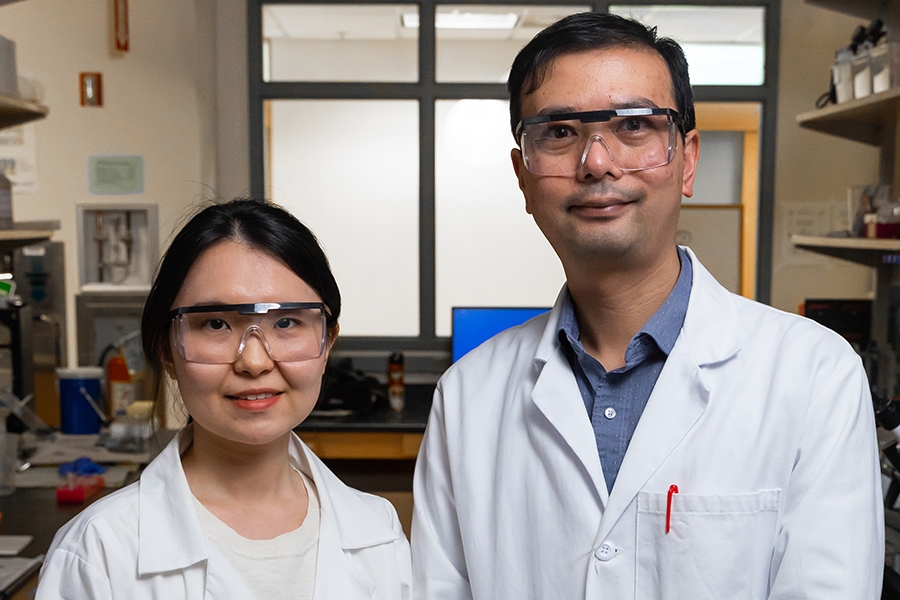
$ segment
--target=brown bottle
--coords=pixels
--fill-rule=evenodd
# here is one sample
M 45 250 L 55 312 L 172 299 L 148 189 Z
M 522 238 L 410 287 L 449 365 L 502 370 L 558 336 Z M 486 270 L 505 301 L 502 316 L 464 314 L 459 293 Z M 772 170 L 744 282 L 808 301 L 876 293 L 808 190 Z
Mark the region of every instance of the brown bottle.
M 387 385 L 388 399 L 391 410 L 398 412 L 403 410 L 405 403 L 404 364 L 404 359 L 403 354 L 399 352 L 391 354 L 388 361 L 387 376 L 388 381 Z

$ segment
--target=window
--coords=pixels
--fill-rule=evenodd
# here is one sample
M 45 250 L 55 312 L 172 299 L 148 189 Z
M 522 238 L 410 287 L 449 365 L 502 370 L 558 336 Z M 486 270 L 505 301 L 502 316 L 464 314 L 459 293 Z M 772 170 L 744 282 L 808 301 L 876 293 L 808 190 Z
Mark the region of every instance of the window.
M 268 196 L 291 209 L 318 234 L 329 255 L 346 302 L 341 324 L 344 351 L 416 350 L 435 355 L 449 351 L 451 306 L 545 306 L 552 303 L 564 277 L 557 258 L 527 213 L 508 156 L 514 142 L 508 128 L 506 80 L 513 56 L 541 29 L 568 14 L 592 9 L 634 16 L 684 44 L 698 103 L 748 103 L 758 108 L 758 185 L 748 185 L 745 134 L 722 127 L 704 138 L 704 149 L 721 148 L 705 160 L 731 174 L 702 182 L 702 196 L 726 204 L 743 201 L 748 189 L 759 198 L 754 217 L 756 298 L 766 301 L 769 293 L 774 133 L 778 0 L 751 0 L 740 6 L 729 0 L 684 6 L 629 2 L 514 4 L 486 1 L 477 4 L 422 2 L 393 4 L 363 0 L 353 3 L 251 0 L 249 26 L 252 193 Z M 707 59 L 712 55 L 729 66 L 723 70 Z

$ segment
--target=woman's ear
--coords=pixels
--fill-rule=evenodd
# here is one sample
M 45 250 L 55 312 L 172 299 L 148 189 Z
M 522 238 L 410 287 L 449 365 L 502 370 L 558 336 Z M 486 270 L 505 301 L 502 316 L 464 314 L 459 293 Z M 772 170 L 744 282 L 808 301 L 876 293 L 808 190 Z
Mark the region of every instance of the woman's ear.
M 174 365 L 174 361 L 172 356 L 171 347 L 167 345 L 166 350 L 162 351 L 161 362 L 162 366 L 166 373 L 172 380 L 176 380 L 176 373 Z
M 340 328 L 339 324 L 336 324 L 332 327 L 328 328 L 326 336 L 326 346 L 324 350 L 324 354 L 327 362 L 331 351 L 338 338 Z

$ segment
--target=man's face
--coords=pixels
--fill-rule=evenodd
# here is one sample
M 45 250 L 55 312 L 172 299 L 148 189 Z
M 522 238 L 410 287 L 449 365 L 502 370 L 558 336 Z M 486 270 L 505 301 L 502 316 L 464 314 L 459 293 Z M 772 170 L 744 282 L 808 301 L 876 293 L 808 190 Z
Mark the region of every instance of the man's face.
M 600 143 L 593 143 L 585 161 L 574 176 L 538 176 L 527 171 L 519 148 L 512 151 L 512 160 L 526 203 L 526 208 L 562 260 L 564 266 L 590 263 L 597 259 L 608 261 L 658 260 L 673 248 L 682 194 L 690 197 L 699 150 L 697 132 L 692 130 L 683 143 L 679 134 L 676 156 L 667 166 L 623 174 Z M 651 50 L 624 47 L 612 48 L 563 55 L 552 63 L 540 87 L 522 98 L 522 117 L 551 113 L 575 112 L 635 107 L 676 108 L 669 71 L 663 59 Z

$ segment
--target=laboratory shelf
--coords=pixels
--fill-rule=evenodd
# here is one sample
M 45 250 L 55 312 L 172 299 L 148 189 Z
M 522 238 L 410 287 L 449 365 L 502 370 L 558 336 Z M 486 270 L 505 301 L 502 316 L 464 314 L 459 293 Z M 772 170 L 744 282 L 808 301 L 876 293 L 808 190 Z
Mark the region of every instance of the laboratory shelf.
M 10 253 L 17 248 L 49 240 L 54 232 L 60 228 L 60 221 L 36 221 L 34 222 L 23 222 L 15 223 L 13 228 L 9 229 L 0 229 L 0 254 Z
M 867 266 L 877 266 L 885 264 L 894 264 L 891 259 L 885 260 L 885 257 L 900 256 L 900 239 L 896 239 L 806 236 L 795 234 L 790 237 L 794 246 L 821 254 L 831 256 Z
M 48 108 L 39 104 L 18 99 L 7 96 L 0 95 L 0 129 L 6 128 L 43 118 L 48 114 Z
M 800 114 L 795 118 L 802 127 L 875 146 L 881 145 L 883 141 L 883 132 L 889 123 L 894 122 L 900 106 L 900 87 L 894 87 L 883 92 L 820 109 Z
M 891 2 L 883 0 L 806 0 L 807 4 L 843 13 L 848 15 L 870 20 L 877 18 L 883 18 L 890 12 Z

